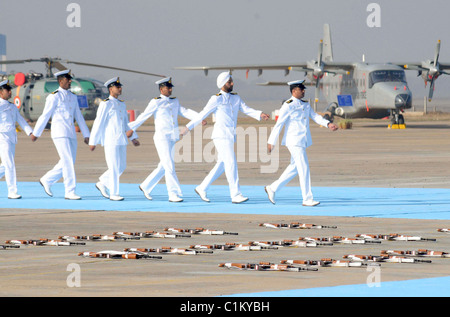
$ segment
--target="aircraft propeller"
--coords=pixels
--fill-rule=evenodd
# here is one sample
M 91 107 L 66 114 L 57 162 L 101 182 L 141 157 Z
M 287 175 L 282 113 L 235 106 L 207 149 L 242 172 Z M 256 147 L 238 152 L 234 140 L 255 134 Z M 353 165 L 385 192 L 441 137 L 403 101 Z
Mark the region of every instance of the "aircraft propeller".
M 440 40 L 438 40 L 435 51 L 434 59 L 430 60 L 422 61 L 421 65 L 405 65 L 404 68 L 409 69 L 418 69 L 418 75 L 421 75 L 425 82 L 425 86 L 427 86 L 427 83 L 430 82 L 430 85 L 428 93 L 428 100 L 431 101 L 433 96 L 433 94 L 435 87 L 435 82 L 439 76 L 443 74 L 450 75 L 450 74 L 442 69 L 439 63 L 440 48 L 441 44 Z

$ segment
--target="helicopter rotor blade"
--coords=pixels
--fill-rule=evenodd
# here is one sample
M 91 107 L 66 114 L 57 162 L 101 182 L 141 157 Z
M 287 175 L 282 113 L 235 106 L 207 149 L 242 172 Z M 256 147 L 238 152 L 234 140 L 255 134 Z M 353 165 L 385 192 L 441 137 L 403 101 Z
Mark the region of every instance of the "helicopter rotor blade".
M 124 71 L 130 72 L 147 75 L 159 77 L 163 78 L 167 76 L 163 75 L 145 72 L 133 70 L 121 68 L 109 66 L 95 64 L 80 62 L 66 60 L 65 63 L 69 63 L 83 66 L 96 67 L 110 69 Z
M 65 70 L 68 68 L 66 67 L 59 62 L 51 62 L 51 66 L 59 70 L 60 71 Z
M 23 60 L 10 60 L 0 61 L 0 64 L 18 64 L 30 62 L 39 62 L 43 60 L 39 59 L 25 59 Z

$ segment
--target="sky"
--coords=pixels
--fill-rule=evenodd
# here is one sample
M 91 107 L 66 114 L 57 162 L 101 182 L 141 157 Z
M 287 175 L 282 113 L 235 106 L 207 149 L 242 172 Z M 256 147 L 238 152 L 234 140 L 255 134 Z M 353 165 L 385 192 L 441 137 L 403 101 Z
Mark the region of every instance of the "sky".
M 183 66 L 300 63 L 317 58 L 319 41 L 323 36 L 323 24 L 328 23 L 331 29 L 335 62 L 360 62 L 364 53 L 366 62 L 382 63 L 389 62 L 418 62 L 433 58 L 437 41 L 441 40 L 440 62 L 450 62 L 450 20 L 447 14 L 450 8 L 449 1 L 392 0 L 388 1 L 344 0 L 340 1 L 326 0 L 305 1 L 295 0 L 184 0 L 133 0 L 127 1 L 107 0 L 45 0 L 41 1 L 21 0 L 9 1 L 1 0 L 0 33 L 7 35 L 7 59 L 39 58 L 45 56 L 144 71 L 172 77 L 175 85 L 173 95 L 179 98 L 181 103 L 195 109 L 201 109 L 212 95 L 218 92 L 216 78 L 220 71 L 210 71 L 207 77 L 201 71 L 175 70 L 174 67 Z M 304 72 L 292 72 L 286 77 L 283 71 L 265 71 L 259 78 L 257 72 L 250 72 L 247 80 L 245 71 L 235 71 L 233 75 L 236 92 L 250 105 L 272 102 L 278 107 L 289 95 L 288 87 L 262 87 L 255 84 L 270 81 L 290 81 L 304 78 Z M 143 108 L 152 97 L 159 95 L 155 77 L 111 70 L 67 64 L 76 76 L 97 78 L 103 82 L 118 75 L 124 84 L 123 97 L 129 108 Z M 415 98 L 423 98 L 426 92 L 422 80 L 415 71 L 407 71 L 407 79 Z M 437 80 L 434 100 L 450 98 L 450 76 L 443 75 Z M 8 65 L 7 71 L 45 72 L 45 66 L 39 63 Z M 70 27 L 66 21 L 73 11 L 66 8 L 72 3 L 79 5 L 79 27 Z M 379 26 L 371 27 L 366 22 L 373 11 L 367 11 L 370 3 L 379 4 Z M 314 89 L 308 89 L 306 98 L 314 98 Z

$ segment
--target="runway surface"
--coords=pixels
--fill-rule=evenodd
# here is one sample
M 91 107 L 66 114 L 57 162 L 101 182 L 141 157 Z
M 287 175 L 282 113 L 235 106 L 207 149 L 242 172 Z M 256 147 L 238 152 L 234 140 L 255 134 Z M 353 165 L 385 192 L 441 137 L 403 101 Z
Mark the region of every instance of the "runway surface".
M 18 249 L 0 250 L 0 296 L 80 296 L 217 297 L 221 296 L 264 297 L 308 297 L 449 296 L 450 258 L 433 258 L 431 263 L 382 263 L 381 287 L 368 287 L 367 280 L 371 273 L 364 268 L 321 267 L 317 272 L 277 272 L 234 270 L 217 267 L 221 262 L 256 263 L 262 261 L 277 263 L 285 259 L 319 260 L 323 258 L 342 259 L 345 254 L 379 255 L 381 250 L 414 250 L 423 249 L 450 252 L 450 234 L 436 232 L 436 228 L 450 228 L 450 171 L 447 166 L 450 159 L 450 117 L 441 118 L 439 114 L 431 114 L 425 118 L 408 118 L 408 130 L 386 130 L 387 123 L 377 120 L 354 120 L 353 129 L 331 132 L 316 125 L 311 126 L 314 144 L 309 150 L 314 198 L 322 203 L 316 207 L 303 207 L 297 178 L 277 194 L 275 206 L 268 201 L 263 187 L 278 178 L 290 160 L 289 151 L 280 145 L 277 160 L 265 161 L 264 151 L 258 150 L 260 161 L 254 162 L 249 157 L 238 163 L 242 192 L 250 200 L 240 205 L 232 204 L 225 176 L 218 179 L 207 193 L 212 203 L 204 203 L 194 192 L 195 184 L 199 184 L 215 163 L 192 160 L 198 152 L 192 143 L 191 159 L 177 162 L 177 173 L 184 195 L 184 203 L 170 203 L 162 181 L 152 193 L 153 201 L 147 201 L 137 186 L 160 162 L 153 143 L 154 126 L 150 124 L 140 129 L 141 147 L 128 147 L 126 172 L 121 176 L 120 194 L 126 198 L 122 202 L 112 202 L 102 197 L 93 184 L 106 168 L 103 150 L 91 152 L 79 134 L 77 161 L 77 193 L 84 198 L 79 201 L 65 201 L 62 182 L 53 185 L 54 197 L 47 197 L 37 180 L 57 163 L 57 154 L 48 131 L 34 144 L 23 133 L 19 133 L 16 154 L 19 193 L 24 197 L 18 201 L 7 199 L 5 179 L 0 180 L 0 244 L 9 239 L 56 238 L 60 235 L 110 234 L 116 231 L 132 231 L 161 230 L 167 227 L 187 228 L 198 227 L 236 232 L 240 235 L 207 236 L 194 234 L 191 238 L 88 242 L 84 245 L 65 247 L 41 246 L 22 246 Z M 255 252 L 216 250 L 214 254 L 189 256 L 166 255 L 159 261 L 82 258 L 77 253 L 86 251 L 117 250 L 132 247 L 158 248 L 165 246 L 184 248 L 194 244 L 247 243 L 251 241 L 277 241 L 305 236 L 321 237 L 338 236 L 353 237 L 359 233 L 382 234 L 395 233 L 433 238 L 437 241 L 384 241 L 380 244 L 339 244 L 314 248 L 285 248 Z M 289 223 L 294 221 L 323 225 L 335 225 L 337 229 L 297 230 L 271 229 L 258 226 L 260 222 Z M 66 268 L 73 263 L 79 264 L 81 272 L 81 287 L 68 287 L 66 283 L 69 273 Z M 245 151 L 249 153 L 262 141 L 258 138 L 248 138 Z M 276 169 L 270 173 L 261 173 L 261 166 L 271 166 Z M 275 123 L 256 125 L 263 133 Z M 254 126 L 253 121 L 243 121 L 240 126 L 246 129 Z M 208 148 L 209 139 L 204 138 L 201 150 Z
M 277 196 L 277 204 L 273 205 L 269 202 L 262 186 L 242 186 L 242 192 L 250 198 L 248 202 L 240 204 L 232 204 L 228 195 L 228 187 L 223 185 L 212 186 L 208 193 L 211 203 L 204 203 L 194 192 L 195 185 L 183 185 L 184 202 L 178 203 L 168 202 L 165 184 L 159 184 L 152 193 L 153 201 L 145 199 L 137 185 L 126 183 L 120 185 L 121 195 L 125 197 L 124 201 L 114 202 L 101 197 L 94 183 L 79 183 L 76 192 L 84 198 L 79 201 L 64 200 L 64 191 L 62 183 L 55 184 L 52 188 L 55 197 L 48 197 L 37 182 L 20 182 L 18 186 L 23 197 L 19 200 L 0 199 L 1 208 L 38 210 L 43 209 L 107 211 L 171 212 L 182 213 L 214 213 L 260 215 L 285 215 L 388 218 L 450 220 L 450 189 L 428 188 L 368 188 L 346 187 L 313 187 L 314 198 L 322 202 L 318 207 L 302 207 L 298 186 L 286 187 Z M 228 296 L 249 297 L 407 297 L 447 297 L 450 293 L 450 276 L 410 280 L 382 282 L 377 286 L 367 284 L 357 284 L 328 287 L 318 287 L 278 291 L 235 294 Z
M 228 187 L 224 185 L 212 185 L 208 193 L 211 203 L 202 202 L 194 191 L 195 185 L 182 185 L 184 202 L 174 203 L 169 202 L 165 185 L 159 183 L 152 193 L 153 201 L 147 200 L 139 189 L 137 184 L 121 183 L 120 188 L 120 193 L 126 200 L 116 202 L 108 200 L 102 197 L 93 183 L 78 183 L 77 188 L 77 194 L 81 196 L 83 200 L 75 201 L 65 200 L 63 184 L 59 182 L 52 187 L 54 197 L 50 197 L 45 194 L 40 184 L 35 182 L 18 182 L 18 189 L 23 198 L 19 200 L 0 198 L 2 208 L 47 209 L 78 210 L 129 211 L 147 211 L 193 213 L 214 213 L 280 215 L 296 215 L 362 217 L 393 218 L 450 220 L 450 189 L 428 188 L 371 188 L 349 187 L 313 187 L 314 198 L 322 203 L 315 207 L 305 207 L 301 205 L 301 194 L 298 187 L 292 186 L 283 188 L 277 195 L 275 206 L 269 202 L 263 186 L 241 186 L 242 193 L 250 199 L 246 202 L 241 204 L 231 204 L 229 194 Z

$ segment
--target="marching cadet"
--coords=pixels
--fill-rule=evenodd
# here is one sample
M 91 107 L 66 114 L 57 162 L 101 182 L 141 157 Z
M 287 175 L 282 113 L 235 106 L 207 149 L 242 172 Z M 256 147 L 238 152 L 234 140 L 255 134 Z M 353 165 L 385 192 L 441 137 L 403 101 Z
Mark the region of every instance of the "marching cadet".
M 96 187 L 104 197 L 114 201 L 120 201 L 125 199 L 119 195 L 119 180 L 126 167 L 126 155 L 128 140 L 129 136 L 134 146 L 139 146 L 139 142 L 135 133 L 129 128 L 128 121 L 128 116 L 125 103 L 117 98 L 122 94 L 122 86 L 119 77 L 115 77 L 106 82 L 104 86 L 108 88 L 110 96 L 100 103 L 92 129 L 89 143 L 91 151 L 95 150 L 97 144 L 101 144 L 104 147 L 105 157 L 108 169 L 99 178 L 99 182 L 96 183 Z
M 337 130 L 337 126 L 314 112 L 309 103 L 303 100 L 306 88 L 303 84 L 304 80 L 293 81 L 288 83 L 292 96 L 291 98 L 284 102 L 280 110 L 278 119 L 268 139 L 268 152 L 270 153 L 274 148 L 281 130 L 285 125 L 285 133 L 282 142 L 288 149 L 291 154 L 291 161 L 278 180 L 264 187 L 270 201 L 275 205 L 275 194 L 293 178 L 298 173 L 303 200 L 303 206 L 315 206 L 319 204 L 318 200 L 314 202 L 310 182 L 311 184 L 309 165 L 306 153 L 306 148 L 312 145 L 312 141 L 309 126 L 309 120 L 310 118 L 318 124 L 328 128 L 332 131 Z
M 15 155 L 15 147 L 17 142 L 16 121 L 25 133 L 30 136 L 32 132 L 32 129 L 20 114 L 16 106 L 8 101 L 11 97 L 11 88 L 9 84 L 9 80 L 0 82 L 0 158 L 2 163 L 0 166 L 0 179 L 4 177 L 8 188 L 8 199 L 20 199 L 21 195 L 17 194 L 16 173 L 14 157 Z
M 74 121 L 75 119 L 84 137 L 84 142 L 88 145 L 90 133 L 79 107 L 77 96 L 70 91 L 72 79 L 69 69 L 55 73 L 55 76 L 58 80 L 59 88 L 47 97 L 44 109 L 35 126 L 31 137 L 34 142 L 41 136 L 48 122 L 51 117 L 51 135 L 60 159 L 58 163 L 40 179 L 40 183 L 49 196 L 53 196 L 51 186 L 63 176 L 65 189 L 65 198 L 71 200 L 78 200 L 82 198 L 75 193 L 76 183 L 76 178 L 74 165 L 77 151 L 77 138 Z
M 147 199 L 152 200 L 150 193 L 161 179 L 165 175 L 166 186 L 170 202 L 183 202 L 182 193 L 175 169 L 174 158 L 174 149 L 175 143 L 179 140 L 178 117 L 180 115 L 191 120 L 198 114 L 198 112 L 182 107 L 176 97 L 170 97 L 172 94 L 173 85 L 171 77 L 167 77 L 156 82 L 159 86 L 160 96 L 152 99 L 143 113 L 138 116 L 135 121 L 129 124 L 130 128 L 135 131 L 149 118 L 154 114 L 155 129 L 154 142 L 160 161 L 157 167 L 144 181 L 139 187 Z
M 197 116 L 197 118 L 188 123 L 181 133 L 185 135 L 193 128 L 211 113 L 215 112 L 216 122 L 211 136 L 218 154 L 218 159 L 216 164 L 200 185 L 195 188 L 195 192 L 199 195 L 202 200 L 207 202 L 211 201 L 207 198 L 207 192 L 209 185 L 220 176 L 225 171 L 226 176 L 229 186 L 232 203 L 241 203 L 247 201 L 247 197 L 243 196 L 240 190 L 237 163 L 234 151 L 234 145 L 236 137 L 236 131 L 238 112 L 240 111 L 249 116 L 257 120 L 266 120 L 270 117 L 261 111 L 255 110 L 247 106 L 239 96 L 232 92 L 234 83 L 230 72 L 222 72 L 217 79 L 217 85 L 220 90 L 218 94 L 212 96 L 202 111 Z

